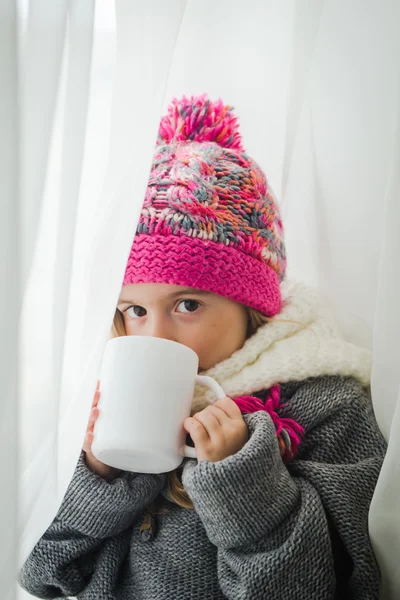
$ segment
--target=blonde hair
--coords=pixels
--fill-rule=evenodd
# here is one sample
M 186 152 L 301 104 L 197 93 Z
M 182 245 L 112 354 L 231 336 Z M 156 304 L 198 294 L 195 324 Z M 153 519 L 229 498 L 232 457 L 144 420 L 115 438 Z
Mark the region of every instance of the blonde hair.
M 169 493 L 174 502 L 183 508 L 192 509 L 194 508 L 193 504 L 182 483 L 180 477 L 182 468 L 180 466 L 179 468 L 169 473 L 168 474 L 168 487 Z M 258 329 L 261 326 L 267 323 L 270 320 L 260 312 L 250 307 L 246 307 L 248 318 L 247 334 L 246 339 L 250 338 Z M 112 326 L 112 333 L 113 337 L 119 337 L 127 334 L 122 313 L 116 308 Z

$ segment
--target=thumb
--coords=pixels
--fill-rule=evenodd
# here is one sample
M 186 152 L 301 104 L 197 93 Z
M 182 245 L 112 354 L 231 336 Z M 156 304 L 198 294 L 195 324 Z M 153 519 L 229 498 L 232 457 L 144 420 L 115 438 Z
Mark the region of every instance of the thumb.
M 190 433 L 191 430 L 193 426 L 193 421 L 195 420 L 191 417 L 187 417 L 184 422 L 183 425 L 183 426 L 186 431 L 186 432 Z

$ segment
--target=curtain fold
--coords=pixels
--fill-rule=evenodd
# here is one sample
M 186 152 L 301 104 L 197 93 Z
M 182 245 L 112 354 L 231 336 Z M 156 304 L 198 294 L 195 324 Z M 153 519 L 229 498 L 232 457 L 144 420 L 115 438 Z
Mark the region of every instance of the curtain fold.
M 399 344 L 400 328 L 400 268 L 398 264 L 400 253 L 400 103 L 399 100 L 396 134 L 389 178 L 383 204 L 384 217 L 375 313 L 374 317 L 372 391 L 376 416 L 381 430 L 388 441 L 388 450 L 375 492 L 370 511 L 370 534 L 383 577 L 382 598 L 396 599 L 400 595 L 400 571 L 398 563 L 400 548 L 400 467 L 399 463 L 400 449 L 400 348 Z M 398 81 L 398 97 L 400 101 L 400 75 Z
M 17 15 L 15 2 L 5 0 L 0 6 L 0 180 L 3 215 L 0 226 L 4 251 L 0 256 L 1 356 L 0 375 L 5 391 L 1 402 L 0 449 L 7 458 L 0 466 L 5 492 L 0 499 L 2 540 L 0 547 L 0 577 L 2 598 L 27 598 L 22 590 L 15 592 L 14 575 L 57 512 L 80 451 L 99 370 L 149 174 L 159 118 L 173 96 L 207 93 L 236 107 L 246 149 L 263 167 L 283 209 L 290 276 L 319 286 L 333 304 L 348 337 L 373 347 L 372 399 L 377 421 L 390 445 L 370 510 L 370 534 L 383 575 L 382 600 L 393 600 L 400 595 L 400 575 L 395 561 L 400 549 L 400 473 L 396 462 L 400 447 L 399 422 L 400 358 L 397 340 L 400 332 L 399 206 L 400 39 L 398 35 L 400 4 L 395 0 L 373 0 L 296 2 L 221 0 L 155 0 L 150 3 L 130 0 L 80 2 L 76 0 L 21 0 L 28 10 L 25 16 Z
M 307 86 L 311 72 L 312 62 L 315 50 L 324 5 L 324 1 L 318 0 L 313 0 L 307 4 L 307 11 L 300 3 L 295 3 L 294 14 L 291 68 L 289 77 L 286 118 L 284 154 L 282 164 L 282 175 L 280 195 L 282 208 L 284 203 L 289 175 L 292 153 L 297 131 L 299 126 L 301 111 L 303 107 Z
M 48 157 L 58 91 L 67 22 L 68 0 L 60 0 L 50 3 L 45 0 L 36 0 L 29 3 L 29 12 L 26 30 L 21 41 L 20 68 L 20 92 L 18 97 L 20 109 L 20 132 L 21 140 L 20 149 L 19 182 L 20 186 L 21 254 L 22 281 L 26 281 L 29 275 L 37 239 L 37 231 L 44 193 Z
M 120 0 L 111 12 L 93 4 L 70 0 L 66 14 L 67 24 L 62 30 L 64 4 L 47 14 L 39 14 L 44 5 L 31 2 L 25 33 L 31 44 L 22 39 L 21 77 L 30 82 L 21 87 L 21 117 L 24 151 L 19 167 L 19 176 L 24 185 L 19 201 L 23 211 L 26 202 L 39 201 L 34 220 L 27 216 L 21 226 L 21 237 L 26 226 L 37 227 L 30 237 L 35 251 L 23 289 L 23 303 L 20 322 L 19 375 L 20 389 L 14 400 L 18 399 L 19 456 L 18 569 L 22 565 L 34 545 L 54 518 L 71 477 L 81 449 L 104 346 L 108 339 L 113 314 L 147 182 L 169 70 L 186 3 L 180 0 L 167 4 L 159 0 L 143 7 L 142 3 Z M 37 76 L 42 88 L 32 90 L 35 69 L 43 71 L 44 65 L 36 65 L 45 48 L 50 52 L 55 35 L 60 36 L 54 49 L 58 62 L 58 72 L 55 66 L 56 58 L 49 59 L 48 82 L 42 72 Z M 108 45 L 115 53 L 113 62 L 108 68 L 106 81 L 97 57 L 95 74 L 91 63 L 93 40 L 95 53 Z M 48 42 L 38 41 L 39 49 L 33 46 L 39 35 L 33 26 L 38 23 Z M 109 102 L 100 106 L 92 96 L 95 92 L 109 96 Z M 38 124 L 33 121 L 39 97 L 44 98 Z M 97 143 L 103 149 L 99 153 L 93 140 L 101 130 Z M 57 22 L 57 33 L 46 31 Z M 11 589 L 15 569 L 11 569 L 9 584 Z M 18 598 L 26 598 L 26 592 L 18 589 Z
M 43 249 L 45 241 L 50 244 L 44 253 L 36 255 L 32 271 L 28 277 L 29 264 L 25 266 L 25 294 L 21 322 L 21 375 L 20 430 L 21 434 L 19 516 L 21 534 L 20 549 L 24 557 L 30 551 L 32 531 L 45 528 L 55 494 L 58 468 L 57 452 L 61 378 L 64 352 L 72 257 L 85 134 L 86 114 L 88 98 L 94 12 L 94 0 L 81 4 L 74 0 L 68 3 L 54 3 L 49 12 L 45 3 L 31 2 L 26 36 L 27 40 L 22 44 L 21 77 L 25 82 L 21 87 L 21 113 L 23 154 L 21 158 L 21 180 L 23 184 L 20 200 L 26 223 L 21 226 L 22 238 L 35 221 L 30 213 L 35 213 L 39 234 L 33 230 L 31 235 Z M 26 245 L 27 253 L 34 255 L 35 243 Z M 51 227 L 53 231 L 51 242 L 48 234 Z M 36 362 L 41 378 L 33 367 Z M 32 313 L 38 316 L 32 324 Z
M 18 390 L 18 345 L 16 341 L 21 290 L 20 265 L 19 213 L 16 201 L 18 193 L 18 171 L 19 133 L 17 100 L 18 96 L 17 63 L 17 17 L 15 3 L 11 0 L 0 4 L 0 191 L 1 212 L 0 225 L 0 236 L 2 248 L 0 256 L 0 379 L 2 386 L 0 405 L 0 477 L 2 484 L 2 491 L 0 503 L 0 528 L 1 532 L 0 555 L 0 590 L 5 600 L 13 600 L 14 596 L 13 575 L 15 568 L 17 549 L 16 531 L 17 515 L 16 503 L 17 491 L 17 434 L 18 406 L 17 402 Z

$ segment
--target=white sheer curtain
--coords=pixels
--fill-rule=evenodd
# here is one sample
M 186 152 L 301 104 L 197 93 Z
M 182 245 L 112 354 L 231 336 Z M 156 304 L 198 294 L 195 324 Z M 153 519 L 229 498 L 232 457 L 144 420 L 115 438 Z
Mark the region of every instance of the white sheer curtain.
M 15 6 L 10 2 L 0 4 L 0 183 L 0 197 L 1 207 L 0 230 L 2 249 L 0 253 L 0 311 L 1 317 L 0 340 L 0 379 L 3 388 L 0 404 L 0 479 L 2 483 L 0 506 L 2 540 L 0 546 L 0 588 L 7 600 L 13 598 L 14 587 L 11 578 L 13 574 L 17 547 L 16 530 L 17 462 L 16 458 L 17 444 L 16 434 L 17 428 L 17 368 L 18 347 L 16 339 L 20 292 L 18 228 L 18 214 L 12 204 L 17 198 L 18 122 L 16 99 L 17 95 L 16 16 Z
M 390 445 L 371 509 L 370 531 L 384 577 L 383 598 L 392 600 L 400 594 L 400 574 L 395 560 L 400 548 L 400 515 L 395 503 L 400 491 L 400 475 L 396 461 L 400 448 L 399 370 L 400 288 L 398 265 L 400 215 L 399 192 L 399 39 L 400 5 L 394 0 L 280 2 L 251 0 L 151 1 L 116 0 L 115 8 L 104 0 L 94 2 L 30 0 L 26 19 L 20 18 L 20 72 L 17 80 L 17 23 L 14 2 L 3 3 L 0 14 L 0 119 L 4 119 L 0 141 L 0 168 L 4 217 L 0 223 L 5 252 L 0 256 L 2 326 L 0 370 L 4 387 L 0 445 L 4 459 L 0 468 L 5 491 L 0 498 L 2 539 L 0 549 L 1 592 L 7 600 L 14 598 L 14 555 L 18 568 L 54 516 L 70 478 L 80 450 L 100 363 L 144 192 L 160 114 L 173 95 L 207 92 L 234 105 L 240 117 L 245 147 L 264 168 L 281 203 L 286 227 L 290 275 L 319 285 L 336 306 L 348 334 L 374 346 L 373 401 L 378 422 Z M 22 305 L 18 347 L 16 329 Z M 93 58 L 91 67 L 93 22 L 94 26 Z M 18 516 L 15 510 L 18 487 Z
M 21 589 L 16 592 L 15 573 L 56 513 L 80 451 L 98 372 L 147 180 L 170 63 L 185 4 L 182 0 L 168 3 L 158 0 L 149 4 L 120 0 L 114 7 L 97 1 L 93 71 L 91 65 L 95 2 L 60 1 L 49 4 L 41 0 L 20 3 L 18 13 L 11 2 L 1 9 L 2 35 L 0 43 L 2 89 L 8 90 L 2 101 L 4 126 L 1 146 L 4 216 L 1 224 L 6 253 L 1 256 L 3 326 L 1 374 L 6 393 L 1 422 L 1 451 L 11 459 L 1 464 L 4 493 L 1 498 L 1 592 L 3 598 L 28 597 Z M 18 491 L 18 516 L 15 509 Z
M 378 424 L 390 444 L 370 512 L 370 534 L 383 575 L 382 599 L 394 600 L 400 596 L 400 571 L 398 565 L 400 546 L 400 472 L 398 464 L 400 449 L 400 351 L 398 341 L 400 334 L 400 237 L 400 170 L 400 39 L 398 31 L 400 4 L 394 0 L 355 0 L 351 3 L 314 0 L 303 2 L 221 2 L 188 3 L 168 88 L 167 99 L 174 93 L 208 91 L 234 104 L 241 118 L 245 146 L 265 170 L 281 202 L 286 233 L 290 276 L 318 285 L 333 304 L 347 336 L 373 349 L 372 399 Z M 203 41 L 204 30 L 208 32 L 206 47 Z

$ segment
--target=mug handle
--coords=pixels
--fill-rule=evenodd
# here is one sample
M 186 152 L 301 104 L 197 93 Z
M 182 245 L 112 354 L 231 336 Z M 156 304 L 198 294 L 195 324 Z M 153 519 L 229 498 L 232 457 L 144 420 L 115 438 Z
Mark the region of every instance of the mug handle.
M 204 376 L 196 375 L 196 382 L 197 384 L 206 386 L 214 392 L 218 399 L 223 399 L 226 395 L 220 385 L 212 378 L 208 376 Z M 190 458 L 197 458 L 196 449 L 185 444 L 182 449 L 182 456 Z M 215 401 L 213 400 L 209 403 L 211 404 Z

